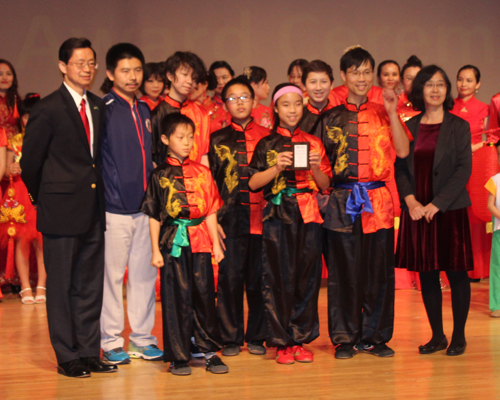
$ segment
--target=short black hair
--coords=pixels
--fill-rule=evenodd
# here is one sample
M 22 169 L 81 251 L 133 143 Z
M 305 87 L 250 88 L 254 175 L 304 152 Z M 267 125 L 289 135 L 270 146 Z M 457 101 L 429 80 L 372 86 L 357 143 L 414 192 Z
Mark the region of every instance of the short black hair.
M 413 55 L 409 57 L 407 61 L 402 68 L 400 74 L 402 78 L 404 75 L 405 70 L 410 67 L 417 67 L 421 69 L 423 68 L 423 65 L 421 61 L 417 56 Z
M 31 92 L 27 94 L 26 94 L 25 98 L 22 101 L 22 108 L 20 115 L 30 114 L 31 110 L 41 99 L 39 94 L 37 93 Z
M 287 71 L 287 76 L 291 75 L 292 72 L 295 66 L 298 66 L 302 73 L 304 68 L 308 63 L 309 62 L 305 59 L 294 59 L 290 64 Z
M 145 82 L 151 77 L 154 77 L 162 81 L 165 87 L 166 79 L 164 71 L 163 63 L 155 62 L 145 63 L 143 70 L 143 79 L 141 85 L 139 89 L 143 95 L 147 95 L 144 89 Z
M 458 81 L 458 77 L 461 71 L 469 69 L 472 69 L 474 73 L 476 80 L 477 83 L 481 82 L 480 81 L 481 75 L 479 69 L 475 66 L 469 64 L 460 68 L 457 73 L 457 79 Z
M 163 116 L 161 122 L 161 129 L 160 136 L 165 135 L 168 139 L 175 131 L 178 125 L 186 125 L 191 127 L 194 134 L 195 130 L 195 125 L 193 121 L 188 117 L 178 112 L 174 112 Z
M 333 73 L 331 66 L 325 62 L 321 60 L 314 60 L 310 62 L 303 68 L 302 78 L 301 79 L 303 84 L 305 85 L 307 78 L 309 73 L 314 72 L 322 72 L 326 73 L 329 78 L 332 84 L 334 80 Z
M 346 73 L 348 69 L 354 66 L 357 70 L 363 63 L 369 62 L 373 70 L 375 69 L 375 63 L 374 59 L 368 51 L 360 47 L 356 47 L 351 49 L 344 53 L 340 60 L 340 70 L 345 73 Z
M 59 60 L 67 64 L 72 56 L 74 49 L 89 48 L 93 51 L 94 57 L 96 60 L 96 53 L 92 46 L 90 40 L 83 38 L 78 38 L 72 37 L 63 42 L 59 49 Z
M 136 58 L 140 60 L 142 65 L 146 63 L 142 51 L 136 46 L 130 43 L 118 43 L 109 49 L 106 55 L 106 69 L 111 72 L 114 72 L 117 66 L 119 61 L 123 59 L 127 59 Z
M 273 123 L 272 132 L 276 132 L 280 122 L 279 116 L 275 109 L 277 105 L 277 100 L 274 104 L 273 111 Z M 274 97 L 277 92 L 281 89 L 285 87 L 290 86 L 295 87 L 301 91 L 302 91 L 297 85 L 287 82 L 286 82 L 276 86 L 272 94 L 271 98 L 273 102 L 274 102 Z
M 451 84 L 447 75 L 443 69 L 435 65 L 430 65 L 421 69 L 417 74 L 412 84 L 412 89 L 408 96 L 409 101 L 412 103 L 414 109 L 418 111 L 425 111 L 425 104 L 423 94 L 425 84 L 437 73 L 440 73 L 445 81 L 447 89 L 446 97 L 443 106 L 444 110 L 449 111 L 454 107 L 454 101 L 451 92 Z
M 267 72 L 263 68 L 256 66 L 250 66 L 244 70 L 243 75 L 251 82 L 258 84 L 267 79 Z
M 213 72 L 215 69 L 224 68 L 228 70 L 232 78 L 233 76 L 234 78 L 235 74 L 233 70 L 229 64 L 225 61 L 216 61 L 212 63 L 209 69 L 209 72 Z
M 221 98 L 224 103 L 227 100 L 226 97 L 228 91 L 231 86 L 239 84 L 244 86 L 247 87 L 252 97 L 253 99 L 255 95 L 255 94 L 250 82 L 245 76 L 241 75 L 235 78 L 234 78 L 227 83 L 224 87 L 221 94 Z
M 390 64 L 394 64 L 397 66 L 398 70 L 399 73 L 400 71 L 400 67 L 399 65 L 396 61 L 392 60 L 384 60 L 378 65 L 377 70 L 377 77 L 380 78 L 382 72 L 382 68 L 386 65 Z
M 195 81 L 195 83 L 199 83 L 202 78 L 206 72 L 206 68 L 204 62 L 195 54 L 191 52 L 187 52 L 177 51 L 171 56 L 166 60 L 164 68 L 165 74 L 170 73 L 175 77 L 175 74 L 178 69 L 183 66 L 187 68 L 191 68 L 193 70 L 192 77 Z M 171 82 L 167 79 L 166 80 L 167 87 L 171 87 Z

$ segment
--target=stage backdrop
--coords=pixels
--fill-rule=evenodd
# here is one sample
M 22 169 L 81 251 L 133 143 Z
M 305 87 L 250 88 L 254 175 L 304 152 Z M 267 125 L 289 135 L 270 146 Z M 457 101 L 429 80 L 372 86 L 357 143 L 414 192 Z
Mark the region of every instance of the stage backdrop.
M 131 42 L 142 48 L 147 61 L 163 61 L 176 50 L 188 50 L 197 53 L 208 66 L 215 60 L 227 60 L 238 75 L 249 65 L 263 66 L 268 72 L 271 87 L 286 80 L 286 68 L 294 58 L 321 59 L 331 64 L 334 70 L 335 86 L 341 84 L 339 73 L 339 59 L 346 47 L 359 44 L 369 50 L 377 62 L 390 58 L 398 61 L 402 66 L 410 55 L 415 54 L 426 64 L 436 63 L 445 69 L 454 83 L 457 69 L 468 63 L 478 66 L 482 74 L 482 86 L 477 97 L 487 103 L 493 94 L 500 91 L 499 72 L 500 5 L 498 0 L 444 0 L 386 1 L 278 0 L 227 1 L 193 0 L 178 1 L 168 0 L 93 0 L 81 1 L 43 0 L 2 0 L 1 46 L 0 57 L 10 60 L 17 70 L 22 96 L 31 90 L 46 95 L 57 88 L 61 81 L 57 66 L 57 51 L 63 41 L 72 36 L 84 36 L 91 40 L 98 56 L 99 68 L 93 87 L 96 94 L 105 74 L 105 53 L 110 46 L 119 42 Z

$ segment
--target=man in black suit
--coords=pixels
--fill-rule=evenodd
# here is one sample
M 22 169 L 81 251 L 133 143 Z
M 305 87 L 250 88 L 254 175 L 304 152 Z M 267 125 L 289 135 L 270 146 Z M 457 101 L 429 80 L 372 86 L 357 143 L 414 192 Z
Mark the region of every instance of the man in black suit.
M 116 366 L 105 364 L 100 360 L 100 330 L 99 321 L 102 304 L 104 259 L 104 234 L 105 224 L 104 191 L 100 163 L 101 134 L 105 116 L 105 104 L 101 99 L 86 90 L 94 77 L 96 66 L 96 56 L 89 40 L 82 38 L 72 38 L 65 41 L 59 49 L 59 68 L 63 76 L 63 83 L 60 88 L 42 100 L 31 112 L 25 135 L 21 162 L 22 176 L 33 201 L 37 206 L 37 228 L 43 235 L 44 256 L 47 273 L 47 311 L 50 339 L 56 354 L 59 373 L 72 377 L 89 377 L 91 372 L 116 372 Z

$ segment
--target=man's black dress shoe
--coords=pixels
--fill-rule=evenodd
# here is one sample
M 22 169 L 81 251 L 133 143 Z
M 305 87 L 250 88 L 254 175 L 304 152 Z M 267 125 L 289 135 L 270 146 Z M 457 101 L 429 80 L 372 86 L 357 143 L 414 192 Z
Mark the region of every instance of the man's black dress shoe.
M 69 377 L 76 378 L 85 378 L 91 376 L 90 370 L 82 363 L 80 359 L 76 359 L 68 362 L 62 363 L 58 365 L 58 373 Z
M 463 345 L 450 345 L 446 352 L 446 355 L 451 356 L 458 356 L 464 354 L 467 344 L 465 341 Z
M 428 343 L 424 345 L 419 346 L 419 353 L 422 354 L 432 354 L 438 351 L 441 351 L 446 349 L 448 345 L 448 342 L 446 337 L 444 337 L 442 341 L 437 345 L 431 345 Z
M 104 362 L 98 357 L 86 357 L 81 359 L 82 364 L 86 367 L 92 372 L 99 373 L 106 373 L 117 372 L 118 369 L 116 365 L 109 364 Z

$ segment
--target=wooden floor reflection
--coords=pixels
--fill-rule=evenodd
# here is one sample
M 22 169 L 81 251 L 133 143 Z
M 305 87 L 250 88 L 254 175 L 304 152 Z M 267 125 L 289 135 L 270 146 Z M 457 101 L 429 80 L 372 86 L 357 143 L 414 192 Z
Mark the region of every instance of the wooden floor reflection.
M 468 345 L 465 355 L 457 357 L 447 357 L 444 352 L 421 357 L 416 348 L 430 338 L 430 331 L 419 291 L 396 291 L 396 314 L 394 339 L 389 343 L 396 352 L 395 358 L 381 359 L 361 353 L 350 360 L 335 360 L 327 331 L 326 302 L 326 288 L 321 289 L 320 300 L 321 336 L 307 347 L 315 353 L 315 361 L 310 364 L 279 365 L 274 361 L 275 350 L 271 348 L 266 356 L 252 356 L 244 348 L 240 356 L 223 358 L 231 370 L 227 375 L 213 375 L 205 371 L 203 362 L 193 362 L 193 375 L 186 377 L 175 377 L 167 372 L 167 363 L 135 360 L 129 365 L 119 367 L 119 373 L 106 375 L 95 374 L 89 379 L 70 379 L 57 374 L 55 358 L 49 341 L 45 305 L 23 306 L 19 299 L 9 294 L 0 305 L 0 399 L 214 399 L 373 399 L 500 399 L 500 319 L 490 319 L 488 307 L 488 280 L 472 284 L 472 303 L 466 330 Z M 443 295 L 445 326 L 445 332 L 450 338 L 452 329 L 450 294 L 448 289 Z M 161 342 L 161 321 L 160 306 L 157 302 L 155 333 Z

